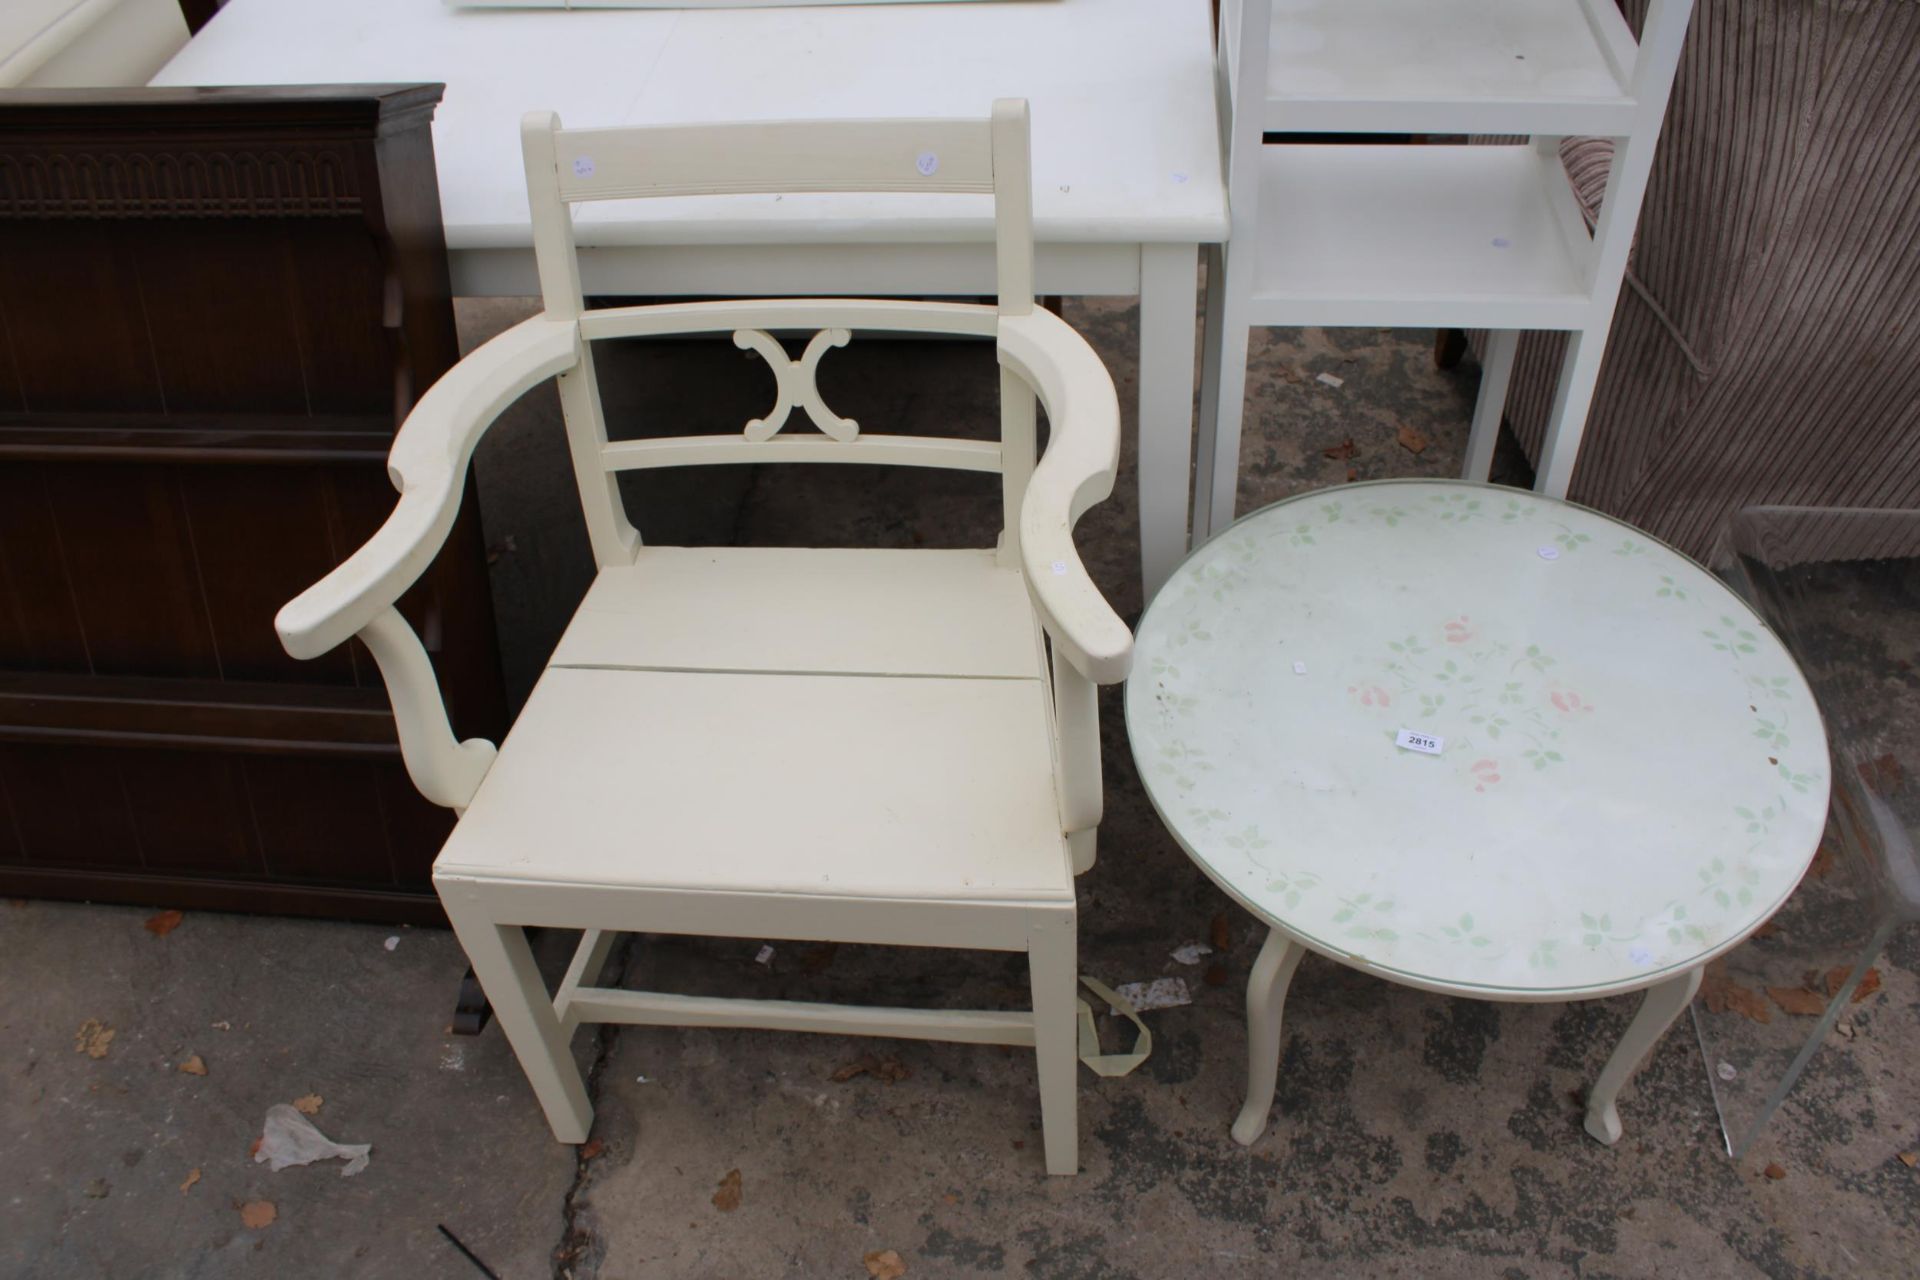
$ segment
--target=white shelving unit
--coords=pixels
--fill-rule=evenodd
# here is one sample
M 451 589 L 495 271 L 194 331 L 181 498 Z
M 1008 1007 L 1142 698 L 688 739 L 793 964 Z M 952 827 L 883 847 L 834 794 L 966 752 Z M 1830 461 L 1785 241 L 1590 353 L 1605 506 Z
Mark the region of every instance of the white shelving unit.
M 1467 327 L 1492 331 L 1464 471 L 1483 480 L 1491 462 L 1519 330 L 1556 328 L 1572 335 L 1537 473 L 1540 492 L 1564 497 L 1595 382 L 1693 0 L 1653 0 L 1637 43 L 1613 0 L 1223 0 L 1218 51 L 1231 222 L 1229 242 L 1210 253 L 1194 520 L 1196 545 L 1232 521 L 1249 327 L 1256 325 Z M 1617 143 L 1601 216 L 1591 234 L 1557 157 L 1560 139 L 1575 134 L 1610 136 Z M 1263 144 L 1264 133 L 1515 134 L 1531 140 L 1516 146 Z M 1256 100 L 1241 92 L 1246 85 L 1263 86 Z

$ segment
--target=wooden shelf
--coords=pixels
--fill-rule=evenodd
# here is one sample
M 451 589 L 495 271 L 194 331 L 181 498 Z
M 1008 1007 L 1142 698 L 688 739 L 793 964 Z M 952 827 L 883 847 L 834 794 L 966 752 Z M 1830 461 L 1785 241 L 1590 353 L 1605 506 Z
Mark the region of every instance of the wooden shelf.
M 1557 156 L 1542 156 L 1530 146 L 1269 145 L 1261 148 L 1258 243 L 1249 319 L 1259 325 L 1363 325 L 1516 329 L 1575 329 L 1588 321 L 1590 237 Z
M 93 461 L 187 463 L 385 463 L 397 428 L 392 413 L 318 415 L 265 411 L 218 414 L 131 412 L 47 413 L 0 412 L 0 461 Z
M 1264 127 L 1269 131 L 1316 132 L 1567 134 L 1623 135 L 1631 131 L 1635 106 L 1628 83 L 1636 44 L 1612 0 L 1273 0 Z

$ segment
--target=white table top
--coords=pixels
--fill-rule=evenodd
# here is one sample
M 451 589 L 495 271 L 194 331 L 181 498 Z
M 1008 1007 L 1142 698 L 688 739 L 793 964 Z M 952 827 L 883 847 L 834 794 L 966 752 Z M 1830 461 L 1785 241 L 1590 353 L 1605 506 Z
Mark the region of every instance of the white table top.
M 1515 490 L 1447 481 L 1354 484 L 1289 499 L 1245 518 L 1192 556 L 1159 593 L 1141 622 L 1125 710 L 1135 757 L 1149 796 L 1177 839 L 1222 889 L 1314 950 L 1416 987 L 1505 998 L 1563 998 L 1634 989 L 1695 966 L 1747 936 L 1796 886 L 1820 840 L 1827 809 L 1828 753 L 1820 715 L 1794 662 L 1736 594 L 1682 555 L 1610 517 Z M 1440 736 L 1439 755 L 1395 746 L 1400 729 Z
M 1226 235 L 1207 0 L 1013 0 L 1007 3 L 861 5 L 820 8 L 711 10 L 458 10 L 435 0 L 232 0 L 152 82 L 155 86 L 438 81 L 448 85 L 434 128 L 443 217 L 450 249 L 525 247 L 530 241 L 518 121 L 527 110 L 555 109 L 568 127 L 800 118 L 985 116 L 996 96 L 1026 96 L 1032 106 L 1035 233 L 1041 242 L 1215 242 Z M 991 240 L 990 208 L 982 196 L 723 197 L 583 206 L 575 222 L 582 247 L 648 243 Z

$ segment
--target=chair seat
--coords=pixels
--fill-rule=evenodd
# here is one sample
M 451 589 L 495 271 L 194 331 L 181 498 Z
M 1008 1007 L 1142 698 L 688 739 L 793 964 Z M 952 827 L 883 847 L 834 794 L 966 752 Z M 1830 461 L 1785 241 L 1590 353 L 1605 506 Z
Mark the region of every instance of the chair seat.
M 436 863 L 436 875 L 734 893 L 1072 902 L 1072 877 L 1053 787 L 1047 684 L 1035 679 L 971 679 L 553 668 L 546 671 Z
M 1024 678 L 1039 678 L 1043 672 L 1041 636 L 1020 570 L 997 565 L 993 551 L 694 547 L 646 547 L 633 564 L 601 571 L 551 658 L 553 666 Z

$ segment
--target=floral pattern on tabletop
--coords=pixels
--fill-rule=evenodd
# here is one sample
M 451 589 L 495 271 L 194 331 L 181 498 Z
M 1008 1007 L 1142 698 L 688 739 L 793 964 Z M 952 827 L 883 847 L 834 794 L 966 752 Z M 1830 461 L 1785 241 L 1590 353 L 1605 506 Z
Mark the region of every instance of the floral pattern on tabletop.
M 1136 758 L 1153 803 L 1201 867 L 1242 900 L 1326 952 L 1435 986 L 1514 993 L 1620 988 L 1687 964 L 1750 931 L 1799 879 L 1825 820 L 1826 744 L 1806 686 L 1782 648 L 1727 587 L 1664 545 L 1586 509 L 1505 489 L 1451 482 L 1380 482 L 1307 495 L 1254 513 L 1196 553 L 1161 591 L 1142 622 L 1126 710 Z M 1395 746 L 1402 730 L 1441 739 L 1435 754 Z

